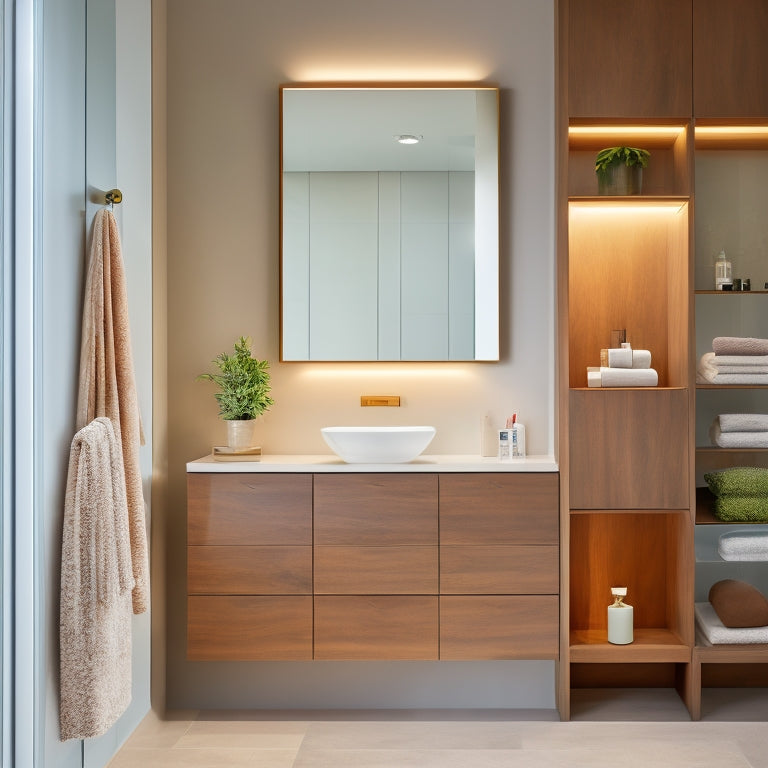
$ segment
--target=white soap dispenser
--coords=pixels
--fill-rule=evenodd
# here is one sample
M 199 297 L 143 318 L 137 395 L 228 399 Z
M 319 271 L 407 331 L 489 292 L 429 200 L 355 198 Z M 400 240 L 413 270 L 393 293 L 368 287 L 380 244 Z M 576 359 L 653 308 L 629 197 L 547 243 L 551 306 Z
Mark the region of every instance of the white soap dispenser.
M 629 644 L 633 642 L 633 607 L 623 602 L 624 598 L 627 593 L 627 587 L 612 587 L 611 592 L 614 598 L 613 604 L 608 606 L 608 642 L 614 644 Z
M 731 289 L 733 284 L 732 273 L 732 267 L 731 263 L 727 258 L 723 248 L 719 254 L 715 263 L 715 290 L 727 290 Z M 724 287 L 729 285 L 729 289 Z

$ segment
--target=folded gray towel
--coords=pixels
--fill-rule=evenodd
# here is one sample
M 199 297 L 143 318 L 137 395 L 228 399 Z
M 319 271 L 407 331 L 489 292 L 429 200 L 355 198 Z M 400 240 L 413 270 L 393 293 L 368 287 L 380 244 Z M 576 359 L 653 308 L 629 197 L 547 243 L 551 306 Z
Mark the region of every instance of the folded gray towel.
M 768 355 L 768 339 L 764 339 L 748 337 L 717 337 L 713 340 L 712 347 L 716 355 Z
M 768 432 L 768 414 L 744 413 L 737 414 L 720 414 L 717 418 L 721 432 Z
M 703 603 L 695 603 L 695 610 L 696 624 L 709 642 L 713 644 L 745 644 L 764 643 L 768 642 L 768 626 L 764 627 L 731 628 L 725 627 L 712 606 L 708 601 Z
M 713 445 L 724 448 L 768 448 L 768 431 L 735 431 L 723 432 L 717 417 L 710 428 L 709 436 Z

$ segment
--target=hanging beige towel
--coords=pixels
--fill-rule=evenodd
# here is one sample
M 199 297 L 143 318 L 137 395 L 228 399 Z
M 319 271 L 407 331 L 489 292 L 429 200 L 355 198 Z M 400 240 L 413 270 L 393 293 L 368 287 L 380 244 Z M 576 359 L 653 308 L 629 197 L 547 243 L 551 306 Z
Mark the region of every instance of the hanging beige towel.
M 95 215 L 83 311 L 77 428 L 81 429 L 97 417 L 104 416 L 110 418 L 122 448 L 129 518 L 131 551 L 135 584 L 133 595 L 133 613 L 141 613 L 147 610 L 149 603 L 149 572 L 144 500 L 138 448 L 144 443 L 138 404 L 131 348 L 126 284 L 117 224 L 110 210 L 102 209 Z
M 91 738 L 107 732 L 131 701 L 131 629 L 133 580 L 124 475 L 121 451 L 110 419 L 98 418 L 77 433 L 71 445 L 65 502 L 62 550 L 60 616 L 60 740 Z

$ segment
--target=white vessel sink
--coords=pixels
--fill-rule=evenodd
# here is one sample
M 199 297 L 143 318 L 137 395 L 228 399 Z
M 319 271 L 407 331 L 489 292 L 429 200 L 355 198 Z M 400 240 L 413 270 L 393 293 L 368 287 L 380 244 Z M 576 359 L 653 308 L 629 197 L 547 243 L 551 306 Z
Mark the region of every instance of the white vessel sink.
M 339 426 L 322 428 L 321 432 L 325 441 L 335 454 L 348 463 L 401 463 L 410 461 L 422 453 L 435 435 L 436 429 L 430 426 L 409 426 L 349 427 Z

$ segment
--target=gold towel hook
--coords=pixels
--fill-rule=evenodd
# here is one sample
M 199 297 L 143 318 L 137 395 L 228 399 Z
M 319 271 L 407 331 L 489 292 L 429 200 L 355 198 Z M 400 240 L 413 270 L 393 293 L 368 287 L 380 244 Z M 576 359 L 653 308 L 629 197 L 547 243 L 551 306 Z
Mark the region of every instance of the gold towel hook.
M 115 188 L 105 193 L 105 199 L 108 204 L 113 207 L 114 204 L 118 204 L 122 202 L 122 193 L 119 189 Z

